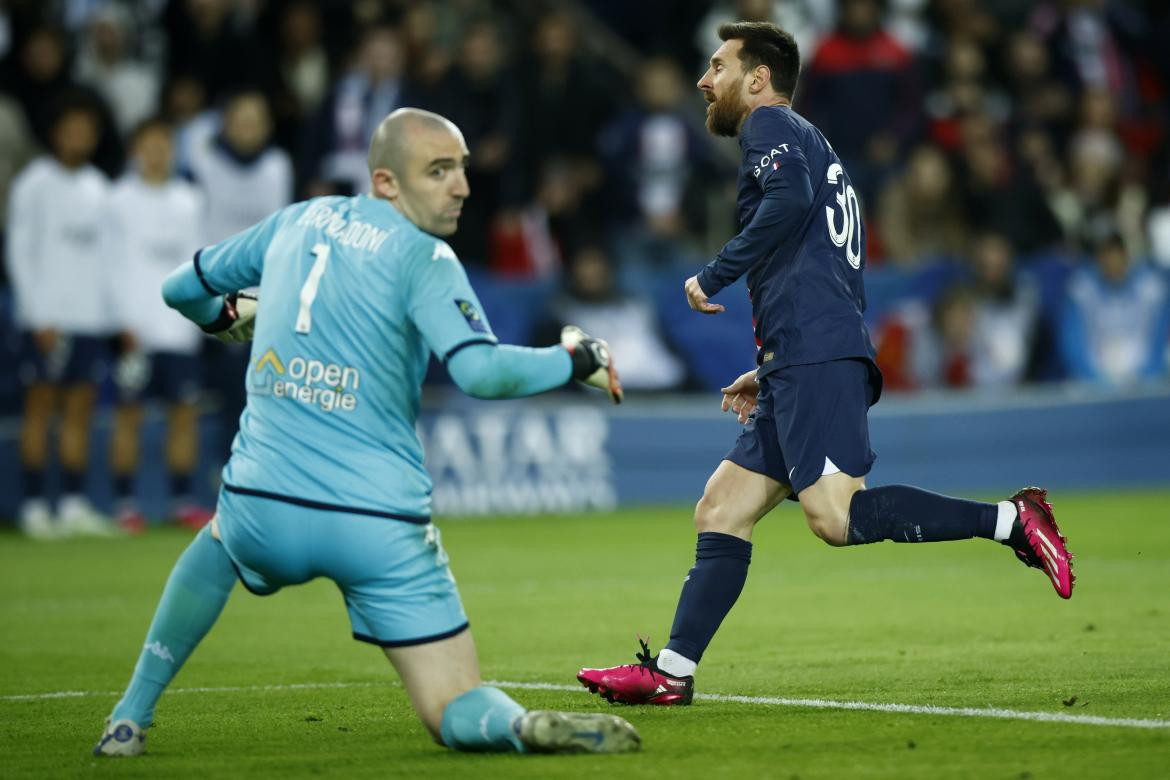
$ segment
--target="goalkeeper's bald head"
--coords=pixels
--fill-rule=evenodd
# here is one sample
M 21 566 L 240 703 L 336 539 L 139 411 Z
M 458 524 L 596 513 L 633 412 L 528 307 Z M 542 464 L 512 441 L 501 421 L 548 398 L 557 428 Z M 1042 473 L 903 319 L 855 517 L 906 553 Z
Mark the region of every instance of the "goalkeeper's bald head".
M 404 173 L 409 153 L 415 139 L 420 135 L 428 133 L 450 134 L 463 144 L 463 135 L 455 124 L 440 114 L 416 108 L 400 108 L 387 115 L 379 125 L 371 140 L 368 156 L 368 166 L 371 176 L 379 169 L 387 169 L 400 176 Z

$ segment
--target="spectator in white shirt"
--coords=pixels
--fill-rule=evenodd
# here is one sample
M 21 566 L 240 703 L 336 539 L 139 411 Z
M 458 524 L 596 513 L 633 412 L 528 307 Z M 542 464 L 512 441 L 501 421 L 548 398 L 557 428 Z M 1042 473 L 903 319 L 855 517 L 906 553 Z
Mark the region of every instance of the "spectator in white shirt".
M 243 91 L 229 99 L 222 113 L 222 123 L 218 133 L 199 142 L 189 152 L 190 173 L 203 192 L 207 202 L 207 218 L 204 244 L 216 243 L 253 225 L 291 202 L 293 187 L 293 168 L 287 153 L 271 144 L 273 126 L 270 108 L 264 95 L 257 91 Z
M 272 131 L 271 113 L 265 96 L 258 91 L 243 91 L 229 99 L 223 111 L 221 127 L 215 135 L 194 143 L 189 151 L 189 171 L 202 191 L 207 204 L 203 245 L 217 243 L 253 225 L 291 202 L 293 187 L 292 163 L 285 151 L 271 145 Z M 228 345 L 209 339 L 205 353 L 208 388 L 219 400 L 216 444 L 212 447 L 226 459 L 246 400 L 244 385 L 240 380 L 246 370 L 250 353 L 244 344 Z
M 197 404 L 203 380 L 200 358 L 201 333 L 164 304 L 160 292 L 164 278 L 202 245 L 204 205 L 197 188 L 173 175 L 174 144 L 171 125 L 153 118 L 140 125 L 133 136 L 131 150 L 133 169 L 115 184 L 111 198 L 113 261 L 118 267 L 119 290 L 117 314 L 122 330 L 122 352 L 114 366 L 114 378 L 120 394 L 111 444 L 111 466 L 114 474 L 117 519 L 122 528 L 133 531 L 143 530 L 147 522 L 134 499 L 133 479 L 139 467 L 142 400 L 157 399 L 166 405 L 168 422 L 165 461 L 168 470 L 173 519 L 188 527 L 200 527 L 210 520 L 211 512 L 193 502 L 193 474 L 198 457 Z
M 158 102 L 160 83 L 158 68 L 130 56 L 130 37 L 132 21 L 127 7 L 111 2 L 96 10 L 90 21 L 77 58 L 74 74 L 78 81 L 96 90 L 108 103 L 120 134 L 126 135 L 138 124 L 156 111 Z
M 105 346 L 112 329 L 110 309 L 112 279 L 108 265 L 108 180 L 89 163 L 100 138 L 98 111 L 86 101 L 65 105 L 50 126 L 51 155 L 35 159 L 15 179 L 9 199 L 7 257 L 13 286 L 16 322 L 27 334 L 27 351 L 19 372 L 26 388 L 20 451 L 24 474 L 24 499 L 20 511 L 20 525 L 27 535 L 42 538 L 73 532 L 106 532 L 109 526 L 84 496 L 84 482 L 88 467 L 89 436 L 96 389 L 106 370 Z M 59 452 L 63 487 L 58 521 L 54 520 L 47 497 L 45 481 L 50 424 L 60 410 Z

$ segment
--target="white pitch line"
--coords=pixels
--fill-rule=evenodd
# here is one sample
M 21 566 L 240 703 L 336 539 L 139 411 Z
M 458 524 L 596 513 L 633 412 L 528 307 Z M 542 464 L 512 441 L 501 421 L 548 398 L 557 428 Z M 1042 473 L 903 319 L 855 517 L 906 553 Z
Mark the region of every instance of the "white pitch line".
M 386 686 L 391 687 L 398 685 L 397 681 L 389 680 L 382 682 L 352 682 L 277 684 L 245 686 L 195 687 L 167 689 L 166 694 L 218 693 L 231 692 L 251 692 L 326 689 L 348 689 Z M 122 691 L 58 691 L 42 693 L 7 695 L 0 696 L 0 701 L 28 701 L 86 697 L 107 697 L 120 696 Z
M 889 703 L 699 693 L 694 697 L 700 700 L 768 706 L 946 716 L 984 718 L 1142 729 L 1170 729 L 1170 720 L 1131 718 L 1115 718 L 1091 715 L 1014 710 L 1002 708 L 954 707 Z M 169 690 L 170 694 L 217 693 L 368 688 L 398 685 L 396 681 L 388 680 L 384 682 L 351 682 L 280 684 L 244 686 L 200 687 L 177 688 Z M 31 701 L 87 697 L 112 697 L 120 695 L 121 691 L 58 691 L 0 696 L 0 701 Z M 540 682 L 486 681 L 488 685 L 520 690 L 541 690 L 584 693 L 584 687 Z
M 697 693 L 694 698 L 701 700 L 771 706 L 882 712 L 1019 720 L 1147 729 L 1170 729 L 1170 720 L 1127 718 L 1113 718 L 1089 715 L 1014 710 L 998 708 L 954 707 L 814 699 L 804 699 Z M 538 682 L 530 683 L 500 681 L 486 683 L 505 688 L 536 690 L 583 691 L 583 687 Z

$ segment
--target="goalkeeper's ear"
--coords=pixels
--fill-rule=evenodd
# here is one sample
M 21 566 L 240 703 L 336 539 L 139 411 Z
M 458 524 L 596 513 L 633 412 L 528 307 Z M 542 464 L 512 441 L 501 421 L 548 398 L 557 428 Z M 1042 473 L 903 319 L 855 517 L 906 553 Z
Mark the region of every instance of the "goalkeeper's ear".
M 605 341 L 589 336 L 577 326 L 568 325 L 562 329 L 561 343 L 569 353 L 572 361 L 572 379 L 588 386 L 597 388 L 606 392 L 615 404 L 620 404 L 623 399 L 623 393 L 619 377 L 608 346 Z

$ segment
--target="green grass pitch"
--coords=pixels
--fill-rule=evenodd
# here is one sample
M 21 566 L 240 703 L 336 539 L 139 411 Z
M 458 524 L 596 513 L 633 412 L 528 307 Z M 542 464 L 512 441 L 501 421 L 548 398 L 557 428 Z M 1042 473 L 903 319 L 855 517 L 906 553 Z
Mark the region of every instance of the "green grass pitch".
M 615 708 L 581 691 L 511 689 L 526 706 L 612 711 L 628 717 L 643 734 L 644 752 L 630 756 L 459 755 L 430 744 L 381 652 L 350 639 L 340 594 L 323 580 L 261 599 L 238 587 L 219 622 L 160 703 L 145 757 L 102 761 L 88 755 L 102 723 L 130 671 L 166 575 L 189 536 L 165 529 L 140 538 L 33 543 L 11 534 L 0 535 L 0 719 L 0 777 L 559 777 L 926 778 L 1166 777 L 1170 766 L 1170 728 L 1143 728 L 705 700 L 689 708 Z M 1056 513 L 1076 555 L 1077 589 L 1070 603 L 1058 600 L 1042 573 L 1021 567 L 1007 550 L 983 541 L 915 546 L 887 544 L 839 550 L 824 546 L 806 530 L 795 506 L 785 506 L 760 523 L 746 592 L 707 652 L 698 680 L 700 693 L 985 708 L 1170 722 L 1170 492 L 1054 495 Z M 656 649 L 666 637 L 680 583 L 690 565 L 694 537 L 686 507 L 596 515 L 440 521 L 478 644 L 486 679 L 572 685 L 577 667 L 633 661 L 636 631 L 651 635 Z M 17 698 L 62 691 L 80 695 Z

